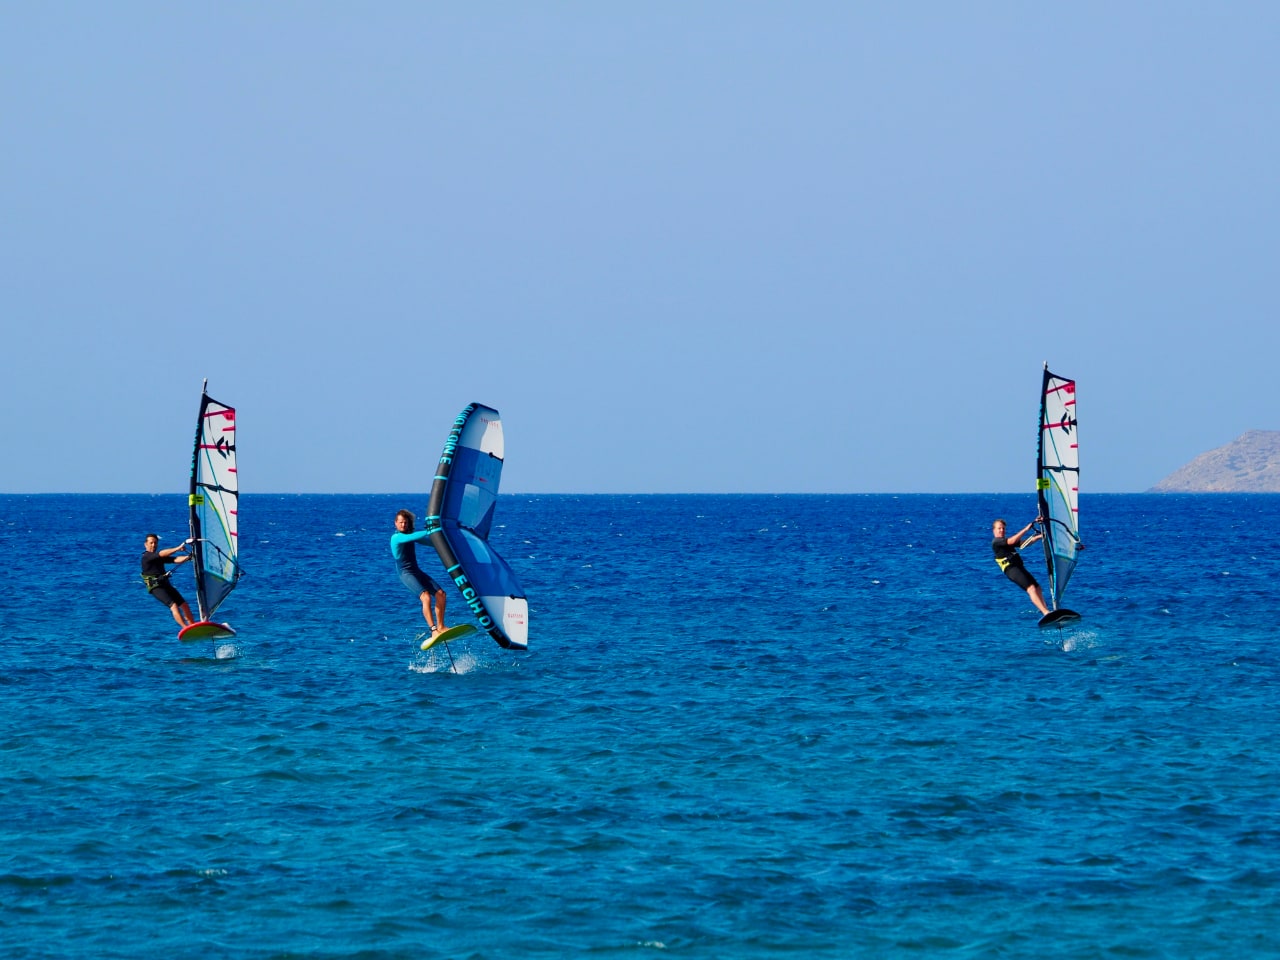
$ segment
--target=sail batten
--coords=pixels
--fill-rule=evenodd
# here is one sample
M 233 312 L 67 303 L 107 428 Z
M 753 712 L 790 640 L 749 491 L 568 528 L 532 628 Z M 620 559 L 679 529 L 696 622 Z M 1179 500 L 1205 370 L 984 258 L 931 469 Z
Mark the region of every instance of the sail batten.
M 528 608 L 524 592 L 512 568 L 487 542 L 497 500 L 504 454 L 504 439 L 498 410 L 472 402 L 455 419 L 435 469 L 426 518 L 426 529 L 431 530 L 430 542 L 437 552 L 446 571 L 482 628 L 502 647 L 524 649 L 528 641 Z
M 235 409 L 208 397 L 206 381 L 197 422 L 191 469 L 189 497 L 189 519 L 198 609 L 201 621 L 208 621 L 237 584 L 240 574 L 238 559 L 238 479 L 235 438 Z
M 1075 568 L 1080 548 L 1078 503 L 1079 489 L 1078 426 L 1076 411 L 1076 381 L 1051 373 L 1045 363 L 1041 399 L 1036 485 L 1040 515 L 1043 519 L 1044 550 L 1050 585 L 1049 600 L 1055 610 L 1059 609 L 1062 596 Z

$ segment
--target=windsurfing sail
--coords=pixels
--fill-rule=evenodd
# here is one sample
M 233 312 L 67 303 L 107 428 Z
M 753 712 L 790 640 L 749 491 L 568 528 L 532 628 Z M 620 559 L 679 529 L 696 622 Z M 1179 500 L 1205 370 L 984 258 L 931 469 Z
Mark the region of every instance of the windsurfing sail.
M 488 543 L 497 498 L 504 455 L 504 437 L 498 410 L 472 402 L 455 419 L 439 459 L 430 494 L 425 527 L 447 573 L 484 630 L 503 648 L 528 648 L 528 606 L 524 591 L 511 567 Z
M 192 459 L 189 499 L 190 533 L 192 540 L 192 565 L 194 569 L 200 621 L 208 621 L 234 588 L 240 576 L 238 557 L 238 481 L 236 457 L 235 410 L 208 397 L 206 380 L 203 388 Z
M 1059 608 L 1061 598 L 1076 566 L 1077 554 L 1082 547 L 1079 535 L 1078 498 L 1079 468 L 1075 381 L 1051 373 L 1045 363 L 1041 403 L 1036 485 L 1040 515 L 1043 519 L 1044 548 L 1050 583 L 1050 601 L 1054 610 Z

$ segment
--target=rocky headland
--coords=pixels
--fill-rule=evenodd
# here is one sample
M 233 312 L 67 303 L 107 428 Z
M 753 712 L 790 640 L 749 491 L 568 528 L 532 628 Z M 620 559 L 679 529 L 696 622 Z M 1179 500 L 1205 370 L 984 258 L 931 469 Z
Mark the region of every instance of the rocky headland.
M 1163 493 L 1280 493 L 1280 431 L 1252 430 L 1226 445 L 1203 453 L 1156 484 L 1148 492 Z

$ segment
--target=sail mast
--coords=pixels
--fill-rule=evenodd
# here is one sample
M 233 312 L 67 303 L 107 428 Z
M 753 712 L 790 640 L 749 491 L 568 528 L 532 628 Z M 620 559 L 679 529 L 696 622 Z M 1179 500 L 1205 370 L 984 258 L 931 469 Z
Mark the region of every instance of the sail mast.
M 1054 580 L 1053 554 L 1049 532 L 1050 527 L 1048 501 L 1046 493 L 1050 483 L 1045 474 L 1045 440 L 1046 400 L 1049 381 L 1049 373 L 1046 360 L 1044 364 L 1038 424 L 1037 462 L 1036 471 L 1037 515 L 1042 518 L 1043 530 L 1042 542 L 1050 585 L 1050 604 L 1056 610 L 1056 591 L 1053 586 Z
M 238 560 L 238 480 L 235 409 L 215 400 L 208 395 L 206 379 L 202 392 L 192 460 L 189 502 L 192 551 L 199 609 L 201 620 L 208 620 L 234 588 L 240 576 Z
M 1059 609 L 1062 596 L 1075 567 L 1080 541 L 1078 530 L 1078 495 L 1079 471 L 1075 381 L 1052 373 L 1045 362 L 1042 383 L 1036 485 L 1039 514 L 1043 523 L 1043 542 L 1050 585 L 1049 600 L 1054 610 Z
M 205 410 L 208 401 L 207 388 L 207 377 L 202 384 L 202 396 L 196 423 L 195 436 L 190 470 L 189 501 L 189 521 L 192 561 L 196 588 L 198 612 L 200 621 L 207 620 L 204 577 L 203 542 L 201 531 L 201 507 L 203 503 L 203 497 L 199 485 L 199 461 L 204 430 Z

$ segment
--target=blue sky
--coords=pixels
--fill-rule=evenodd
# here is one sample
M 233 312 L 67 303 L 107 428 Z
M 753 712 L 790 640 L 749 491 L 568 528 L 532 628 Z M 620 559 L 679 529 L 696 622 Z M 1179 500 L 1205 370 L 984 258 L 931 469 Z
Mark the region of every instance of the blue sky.
M 504 490 L 512 492 L 1030 492 L 1041 362 L 1079 382 L 1083 491 L 1141 491 L 1198 454 L 1251 429 L 1280 429 L 1275 401 L 1280 207 L 1280 6 L 1272 4 L 496 3 L 8 4 L 0 14 L 3 342 L 0 346 L 0 492 L 182 491 L 201 382 L 237 411 L 243 489 L 266 492 L 424 491 L 453 415 L 473 399 L 499 408 L 508 434 Z

